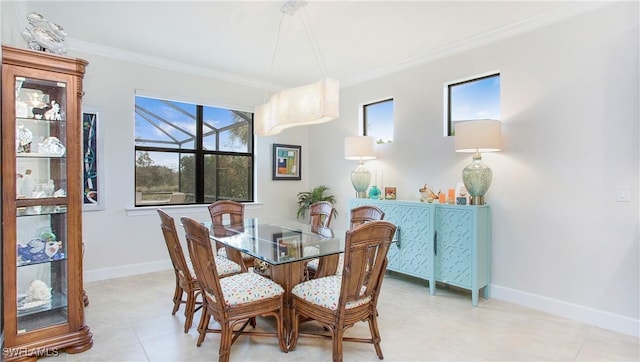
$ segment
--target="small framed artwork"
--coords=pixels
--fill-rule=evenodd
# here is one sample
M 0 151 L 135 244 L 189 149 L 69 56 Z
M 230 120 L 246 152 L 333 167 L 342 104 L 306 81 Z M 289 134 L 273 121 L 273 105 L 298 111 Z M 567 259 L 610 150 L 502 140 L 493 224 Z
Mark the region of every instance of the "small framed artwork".
M 103 160 L 102 156 L 103 150 L 102 125 L 99 124 L 99 112 L 85 109 L 82 114 L 83 154 L 84 177 L 83 184 L 83 211 L 104 210 Z
M 396 198 L 396 187 L 386 187 L 384 188 L 385 192 L 385 199 L 388 200 L 395 200 Z
M 280 144 L 273 144 L 273 151 L 272 180 L 301 180 L 301 146 Z
M 299 232 L 292 231 L 291 233 L 278 233 L 273 235 L 273 239 L 275 246 L 275 250 L 274 250 L 276 254 L 274 259 L 278 261 L 282 261 L 300 257 L 302 250 L 301 244 L 302 236 Z

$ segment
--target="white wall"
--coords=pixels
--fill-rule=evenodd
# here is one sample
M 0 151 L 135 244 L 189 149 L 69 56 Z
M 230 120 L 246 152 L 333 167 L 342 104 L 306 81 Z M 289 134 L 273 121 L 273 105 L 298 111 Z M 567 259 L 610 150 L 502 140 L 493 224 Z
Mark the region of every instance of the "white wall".
M 313 183 L 326 183 L 339 194 L 340 211 L 345 213 L 348 199 L 353 193 L 348 174 L 356 166 L 355 162 L 334 163 L 343 156 L 341 147 L 325 147 L 328 141 L 357 133 L 357 105 L 389 96 L 395 97 L 395 143 L 379 148 L 378 159 L 367 163 L 367 168 L 383 170 L 385 186 L 397 186 L 397 198 L 418 200 L 418 187 L 425 183 L 442 190 L 455 186 L 462 170 L 471 160 L 470 155 L 454 153 L 453 139 L 442 137 L 443 83 L 496 69 L 501 71 L 503 133 L 505 146 L 503 152 L 483 155 L 483 159 L 494 171 L 494 181 L 487 195 L 493 214 L 492 296 L 639 335 L 639 295 L 638 126 L 638 3 L 624 3 L 610 6 L 531 32 L 345 89 L 341 93 L 340 121 L 324 125 L 315 132 L 310 147 L 323 153 L 314 152 Z M 630 185 L 632 202 L 615 202 L 616 185 Z
M 341 119 L 327 124 L 289 130 L 278 136 L 257 138 L 258 202 L 265 204 L 248 208 L 252 217 L 266 213 L 293 218 L 297 192 L 325 183 L 337 197 L 340 215 L 335 226 L 345 227 L 348 200 L 354 193 L 348 177 L 356 162 L 344 160 L 343 138 L 357 133 L 358 104 L 390 96 L 395 98 L 396 126 L 395 143 L 380 147 L 377 160 L 366 163 L 368 168 L 384 170 L 384 185 L 398 187 L 397 198 L 418 200 L 418 188 L 426 182 L 438 189 L 453 187 L 459 181 L 462 168 L 470 162 L 470 155 L 454 153 L 452 139 L 442 137 L 442 83 L 495 69 L 501 70 L 504 152 L 483 155 L 483 160 L 494 170 L 494 181 L 487 195 L 493 214 L 492 296 L 635 335 L 639 335 L 639 214 L 638 3 L 628 2 L 605 7 L 550 26 L 341 90 Z M 105 131 L 106 210 L 84 213 L 85 261 L 86 281 L 167 268 L 169 264 L 155 211 L 128 213 L 133 201 L 133 90 L 140 89 L 166 95 L 250 108 L 262 102 L 263 91 L 213 80 L 87 54 L 72 54 L 90 61 L 85 82 L 84 105 L 100 110 Z M 303 148 L 302 171 L 304 181 L 271 181 L 271 143 L 301 144 Z M 15 11 L 2 11 L 2 43 L 24 47 L 15 26 Z M 205 208 L 171 208 L 172 215 L 208 218 Z M 630 185 L 632 202 L 615 203 L 615 185 Z

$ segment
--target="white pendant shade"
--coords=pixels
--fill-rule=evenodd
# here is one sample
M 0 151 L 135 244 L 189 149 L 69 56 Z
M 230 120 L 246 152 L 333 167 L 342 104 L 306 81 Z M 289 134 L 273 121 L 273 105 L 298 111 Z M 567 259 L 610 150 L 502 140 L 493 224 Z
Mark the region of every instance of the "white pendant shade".
M 256 108 L 254 119 L 255 134 L 262 136 L 278 134 L 284 129 L 296 126 L 316 124 L 330 121 L 338 117 L 339 101 L 339 81 L 332 79 L 326 78 L 318 82 L 303 86 L 285 89 L 273 95 L 267 103 Z

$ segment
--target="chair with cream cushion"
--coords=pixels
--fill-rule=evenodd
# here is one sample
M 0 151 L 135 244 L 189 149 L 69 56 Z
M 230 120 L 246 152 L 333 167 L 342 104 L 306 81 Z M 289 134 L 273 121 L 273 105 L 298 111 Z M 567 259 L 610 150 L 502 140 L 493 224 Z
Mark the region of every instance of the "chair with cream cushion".
M 387 253 L 396 229 L 395 225 L 385 221 L 373 221 L 354 228 L 346 232 L 345 247 L 345 261 L 341 275 L 335 275 L 309 280 L 296 285 L 292 290 L 293 300 L 293 329 L 290 350 L 294 350 L 298 342 L 300 321 L 315 320 L 330 331 L 333 344 L 333 361 L 342 361 L 342 341 L 373 343 L 379 359 L 383 359 L 380 343 L 381 339 L 377 324 L 377 303 L 379 292 L 387 265 Z M 361 321 L 368 321 L 371 338 L 349 338 L 344 336 L 345 330 Z
M 161 227 L 170 258 L 172 262 L 175 274 L 175 289 L 173 298 L 174 306 L 172 312 L 174 316 L 183 302 L 185 305 L 185 320 L 184 331 L 186 334 L 191 327 L 194 313 L 201 307 L 196 308 L 196 305 L 202 303 L 195 300 L 201 293 L 200 287 L 196 279 L 191 263 L 186 260 L 177 233 L 174 219 L 161 209 L 157 210 L 161 220 Z M 220 257 L 216 264 L 218 274 L 222 277 L 240 273 L 241 271 L 241 266 L 225 258 Z M 181 298 L 185 292 L 187 296 L 186 301 Z
M 283 301 L 284 289 L 279 285 L 271 280 L 252 273 L 242 273 L 220 279 L 217 271 L 215 258 L 209 236 L 209 230 L 199 222 L 184 216 L 181 221 L 185 229 L 189 253 L 198 280 L 202 289 L 203 301 L 203 311 L 198 329 L 199 337 L 196 346 L 200 346 L 208 332 L 220 332 L 219 361 L 228 361 L 232 344 L 244 331 L 250 320 L 258 316 L 273 316 L 276 320 L 276 334 L 280 348 L 283 352 L 287 352 L 284 336 L 283 313 Z M 208 328 L 211 316 L 220 326 L 220 330 Z M 274 333 L 254 332 L 251 335 L 274 335 Z M 239 329 L 233 330 L 239 325 Z
M 371 205 L 364 205 L 353 208 L 350 213 L 350 228 L 354 228 L 354 227 L 370 221 L 383 220 L 385 215 L 385 213 L 378 207 Z M 313 278 L 320 267 L 325 258 L 317 258 L 311 260 L 307 265 L 309 278 Z M 340 254 L 335 274 L 340 274 L 342 270 L 344 262 L 344 254 Z M 335 273 L 329 272 L 328 276 Z
M 212 232 L 214 236 L 220 237 L 230 235 L 229 230 L 234 229 L 240 232 L 244 230 L 244 204 L 230 200 L 220 200 L 210 204 L 208 207 L 212 222 Z M 222 244 L 218 242 L 216 244 L 217 255 L 222 256 L 237 262 L 241 260 L 246 269 L 253 266 L 255 258 L 245 253 L 240 252 L 231 248 L 227 248 Z

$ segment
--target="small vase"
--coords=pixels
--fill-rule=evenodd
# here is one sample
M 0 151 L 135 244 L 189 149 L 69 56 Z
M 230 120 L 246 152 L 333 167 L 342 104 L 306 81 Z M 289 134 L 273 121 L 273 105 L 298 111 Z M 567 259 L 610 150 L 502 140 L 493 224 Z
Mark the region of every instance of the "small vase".
M 370 199 L 379 199 L 380 197 L 381 192 L 379 188 L 375 185 L 370 187 L 368 194 Z

